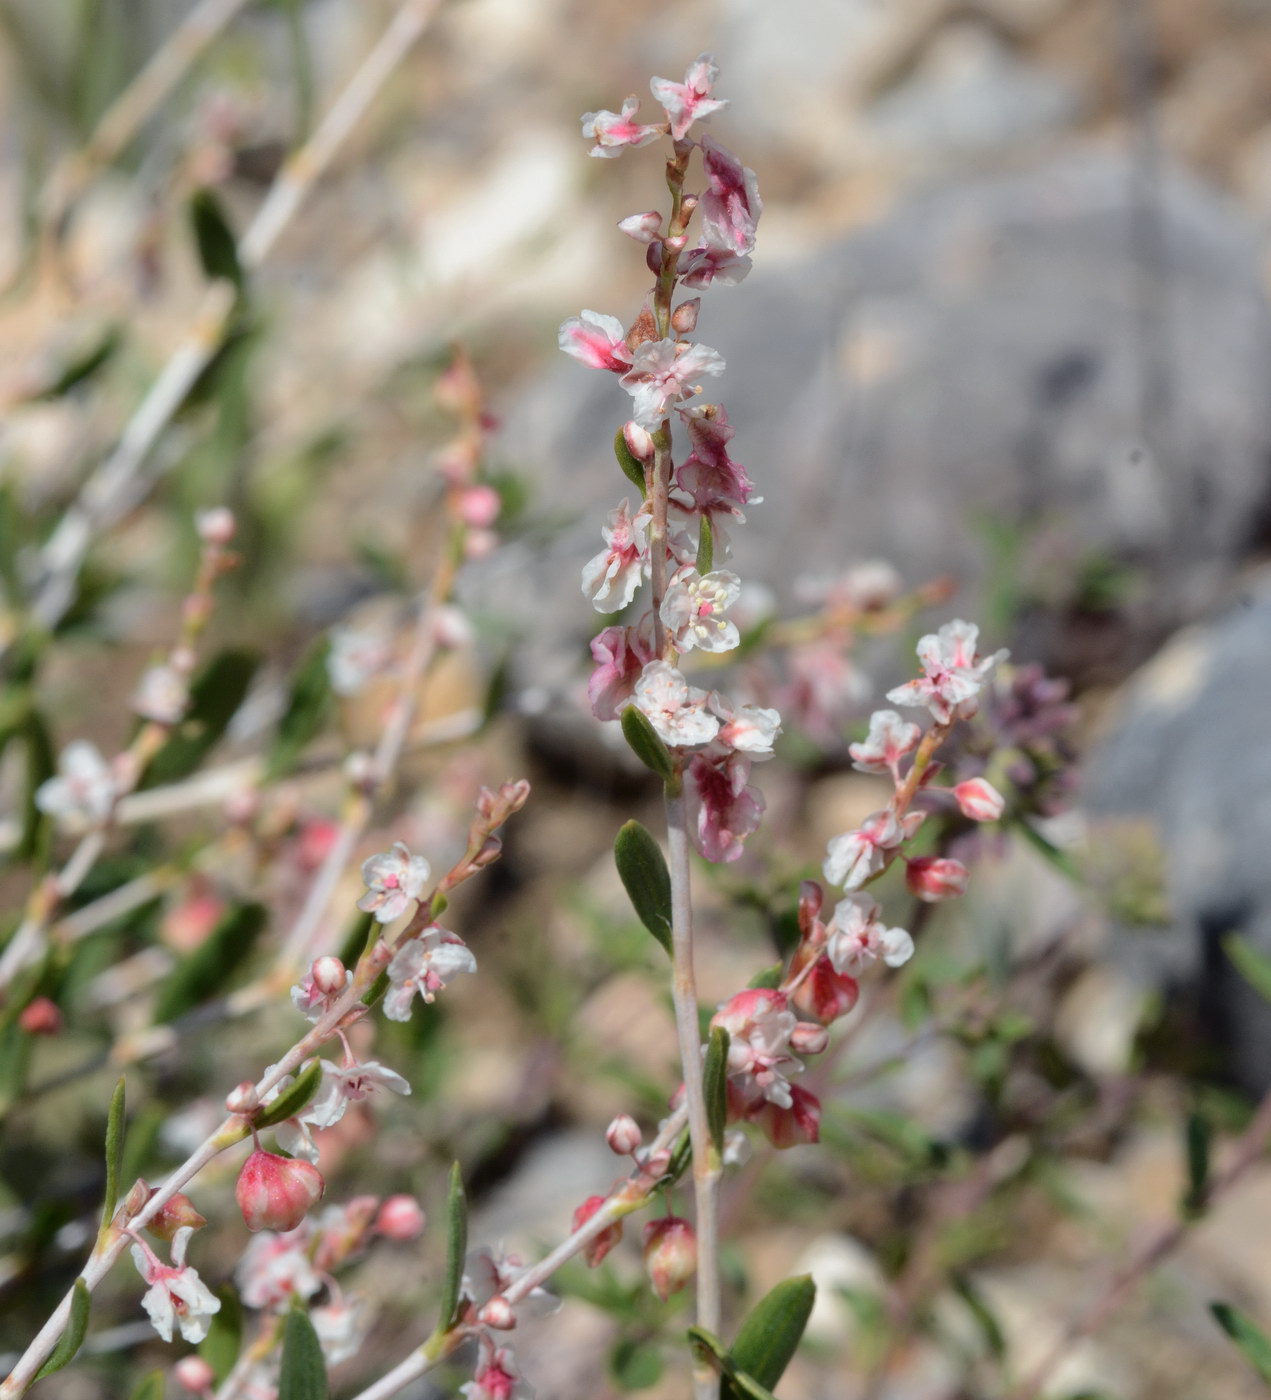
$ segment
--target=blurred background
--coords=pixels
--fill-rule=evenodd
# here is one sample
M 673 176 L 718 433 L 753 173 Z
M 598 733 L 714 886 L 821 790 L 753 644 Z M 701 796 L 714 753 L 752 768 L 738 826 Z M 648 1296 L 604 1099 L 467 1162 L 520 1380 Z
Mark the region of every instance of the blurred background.
M 1256 1166 L 1095 1336 L 1064 1338 L 1074 1307 L 1142 1231 L 1175 1214 L 1188 1184 L 1187 1139 L 1237 1131 L 1271 1081 L 1271 1022 L 1228 956 L 1231 934 L 1271 956 L 1271 754 L 1264 717 L 1271 686 L 1271 307 L 1271 4 L 1266 0 L 466 0 L 403 6 L 421 25 L 296 207 L 262 230 L 303 148 L 400 9 L 378 0 L 0 0 L 0 632 L 10 684 L 1 720 L 6 904 L 17 910 L 31 885 L 24 798 L 41 763 L 76 736 L 118 749 L 138 674 L 171 637 L 195 557 L 193 510 L 229 504 L 243 557 L 212 626 L 240 687 L 214 735 L 216 765 L 259 753 L 311 648 L 334 627 L 391 635 L 434 566 L 449 420 L 433 389 L 457 342 L 465 346 L 496 424 L 483 471 L 501 500 L 497 547 L 467 562 L 458 587 L 468 624 L 422 695 L 425 720 L 477 714 L 480 742 L 414 757 L 361 855 L 403 838 L 439 862 L 461 839 L 474 787 L 528 773 L 537 797 L 509 834 L 508 860 L 453 915 L 483 968 L 423 1025 L 386 1028 L 376 1054 L 412 1065 L 412 1101 L 344 1136 L 337 1192 L 415 1190 L 434 1208 L 452 1157 L 469 1172 L 476 1238 L 540 1249 L 614 1173 L 602 1127 L 620 1107 L 654 1122 L 673 1077 L 665 993 L 611 868 L 612 832 L 627 815 L 657 818 L 645 781 L 585 713 L 586 643 L 596 624 L 576 579 L 623 487 L 608 448 L 628 398 L 556 351 L 555 327 L 584 307 L 634 320 L 649 276 L 616 220 L 665 202 L 656 157 L 588 160 L 578 114 L 609 107 L 713 51 L 730 106 L 708 130 L 756 171 L 765 207 L 751 276 L 705 295 L 697 335 L 729 361 L 718 389 L 759 494 L 734 555 L 757 609 L 806 610 L 876 560 L 940 603 L 853 649 L 834 729 L 792 726 L 788 763 L 762 773 L 775 836 L 703 885 L 703 1000 L 723 998 L 773 955 L 794 889 L 832 836 L 879 804 L 844 752 L 923 632 L 956 615 L 1069 686 L 1055 763 L 1081 752 L 1076 778 L 1021 837 L 985 844 L 972 899 L 928 922 L 915 968 L 878 991 L 821 1080 L 826 1141 L 777 1155 L 761 1143 L 726 1197 L 737 1296 L 811 1268 L 822 1300 L 782 1396 L 870 1400 L 996 1400 L 1060 1345 L 1042 1393 L 1070 1400 L 1241 1400 L 1267 1392 L 1207 1311 L 1222 1298 L 1271 1326 L 1271 1172 Z M 340 803 L 339 757 L 378 733 L 376 696 L 334 697 L 315 759 L 275 793 L 275 875 L 190 869 L 218 826 L 214 809 L 139 827 L 97 874 L 95 898 L 179 848 L 183 875 L 163 895 L 84 943 L 92 953 L 59 994 L 69 1025 L 6 1080 L 0 1223 L 1 1351 L 27 1337 L 76 1267 L 100 1184 L 96 1145 L 114 1075 L 103 1048 L 154 1014 L 153 991 L 184 953 L 178 918 L 191 899 L 246 885 L 282 920 Z M 662 1330 L 677 1312 L 644 1296 L 631 1242 L 599 1276 L 568 1273 L 566 1311 L 517 1342 L 525 1371 L 546 1397 L 682 1393 Z M 260 1015 L 227 1032 L 213 1017 L 188 1040 L 129 1067 L 145 1129 L 135 1169 L 157 1177 L 180 1146 L 168 1109 L 241 1079 L 285 1034 Z M 103 1340 L 43 1389 L 68 1398 L 123 1394 L 142 1361 L 164 1365 L 122 1277 L 97 1305 Z M 436 1240 L 424 1269 L 409 1251 L 365 1265 L 375 1343 L 341 1375 L 351 1387 L 425 1331 Z M 195 1262 L 214 1279 L 233 1270 L 229 1229 Z

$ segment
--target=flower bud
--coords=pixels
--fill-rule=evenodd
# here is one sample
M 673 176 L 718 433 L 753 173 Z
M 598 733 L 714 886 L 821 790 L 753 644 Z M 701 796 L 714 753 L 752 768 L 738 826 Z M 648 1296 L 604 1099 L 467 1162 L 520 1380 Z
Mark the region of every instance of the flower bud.
M 195 519 L 196 527 L 199 537 L 204 543 L 222 546 L 230 544 L 236 532 L 236 522 L 232 512 L 223 507 L 197 512 Z
M 122 1208 L 127 1219 L 132 1219 L 141 1211 L 154 1193 L 154 1189 L 142 1178 L 138 1178 L 129 1190 L 125 1198 Z
M 497 1294 L 486 1302 L 477 1315 L 477 1321 L 495 1330 L 513 1330 L 517 1324 L 513 1308 L 501 1294 Z
M 951 789 L 963 814 L 972 820 L 979 822 L 999 821 L 1006 804 L 1001 794 L 982 777 L 962 782 Z
M 671 318 L 672 329 L 677 333 L 683 335 L 691 334 L 696 328 L 701 299 L 694 298 L 680 304 L 674 311 Z
M 679 253 L 686 247 L 688 239 L 687 234 L 680 234 L 664 239 L 664 245 L 668 253 Z
M 664 1301 L 684 1288 L 695 1272 L 697 1264 L 697 1250 L 694 1229 L 687 1220 L 675 1217 L 665 1217 L 648 1223 L 644 1229 L 644 1260 L 655 1294 Z
M 687 222 L 697 207 L 699 202 L 699 195 L 690 193 L 685 195 L 682 200 L 680 208 L 682 221 Z
M 172 1196 L 147 1223 L 145 1228 L 154 1236 L 165 1241 L 173 1241 L 178 1230 L 187 1227 L 198 1229 L 206 1225 L 207 1221 L 195 1207 L 189 1198 L 179 1193 Z
M 625 444 L 635 459 L 642 463 L 649 463 L 655 455 L 655 446 L 652 435 L 641 425 L 630 419 L 623 427 L 623 435 Z
M 672 1154 L 668 1148 L 648 1153 L 643 1165 L 645 1173 L 653 1179 L 659 1179 L 669 1172 Z
M 388 1198 L 382 1203 L 376 1221 L 375 1228 L 380 1235 L 398 1242 L 410 1241 L 417 1238 L 423 1233 L 426 1223 L 426 1215 L 412 1196 L 400 1194 Z
M 63 1019 L 61 1011 L 51 999 L 42 996 L 35 998 L 23 1008 L 18 1018 L 18 1025 L 23 1032 L 32 1035 L 54 1036 L 62 1029 Z
M 257 1149 L 248 1158 L 240 1174 L 236 1187 L 236 1198 L 248 1229 L 254 1232 L 263 1229 L 285 1232 L 297 1227 L 310 1209 L 322 1198 L 325 1188 L 323 1177 L 312 1164 L 300 1159 L 289 1159 Z
M 642 1133 L 634 1119 L 630 1115 L 622 1114 L 614 1118 L 606 1130 L 606 1140 L 611 1151 L 620 1156 L 631 1156 L 642 1144 Z
M 201 1394 L 211 1390 L 215 1381 L 215 1374 L 210 1364 L 203 1358 L 195 1353 L 182 1358 L 174 1367 L 174 1374 L 177 1380 L 183 1387 L 196 1394 Z
M 375 783 L 375 766 L 372 756 L 362 751 L 354 751 L 348 755 L 343 766 L 344 779 L 352 788 L 360 790 L 369 790 Z
M 662 221 L 662 214 L 656 210 L 644 213 L 631 215 L 619 221 L 618 228 L 629 237 L 640 243 L 649 244 L 658 234 Z
M 602 1230 L 584 1249 L 584 1258 L 588 1267 L 596 1267 L 608 1253 L 622 1238 L 623 1228 L 621 1219 Z M 583 1202 L 575 1211 L 572 1218 L 572 1230 L 577 1231 L 593 1217 L 606 1203 L 606 1196 L 593 1195 Z
M 906 884 L 911 893 L 924 902 L 934 903 L 958 897 L 965 893 L 969 877 L 969 870 L 960 862 L 951 858 L 923 857 L 909 860 L 906 869 Z
M 791 995 L 792 1004 L 801 1014 L 812 1017 L 827 1025 L 850 1012 L 859 1000 L 859 984 L 855 978 L 835 971 L 828 956 L 823 954 L 816 961 L 811 970 Z
M 460 495 L 457 512 L 461 521 L 469 526 L 481 529 L 486 529 L 493 525 L 501 510 L 501 499 L 497 491 L 489 485 L 480 484 L 467 487 Z
M 649 271 L 655 275 L 660 274 L 663 258 L 663 245 L 661 241 L 656 239 L 649 243 L 646 249 L 646 265 Z
M 325 955 L 314 961 L 312 968 L 312 977 L 315 988 L 328 997 L 333 996 L 344 990 L 347 978 L 346 970 L 341 960 L 334 955 Z
M 816 1055 L 824 1052 L 828 1044 L 829 1034 L 824 1025 L 808 1022 L 798 1022 L 791 1033 L 789 1042 L 792 1049 L 800 1055 Z
M 243 1081 L 226 1096 L 225 1107 L 228 1113 L 249 1117 L 255 1113 L 259 1107 L 259 1097 L 252 1081 Z

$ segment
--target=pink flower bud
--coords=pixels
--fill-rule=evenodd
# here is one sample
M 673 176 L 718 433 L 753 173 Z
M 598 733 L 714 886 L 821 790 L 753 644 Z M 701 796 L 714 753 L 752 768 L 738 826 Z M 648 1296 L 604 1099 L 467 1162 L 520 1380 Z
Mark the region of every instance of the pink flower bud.
M 655 1292 L 663 1301 L 684 1288 L 695 1272 L 697 1264 L 697 1250 L 694 1229 L 687 1220 L 675 1217 L 666 1217 L 649 1222 L 644 1229 L 644 1261 Z
M 644 1162 L 644 1171 L 650 1178 L 657 1179 L 665 1175 L 669 1170 L 672 1153 L 665 1148 L 654 1153 L 649 1153 Z
M 700 298 L 694 298 L 682 303 L 674 310 L 671 320 L 672 329 L 678 334 L 683 335 L 691 334 L 696 328 L 700 306 Z
M 517 1324 L 513 1308 L 501 1294 L 495 1294 L 477 1313 L 477 1321 L 495 1330 L 513 1330 Z
M 135 1217 L 144 1207 L 155 1192 L 143 1178 L 138 1178 L 130 1188 L 124 1201 L 122 1209 L 127 1219 Z
M 671 253 L 677 253 L 682 251 L 687 244 L 688 238 L 686 234 L 681 234 L 664 239 L 664 245 L 667 251 Z
M 401 1194 L 387 1198 L 381 1206 L 376 1221 L 376 1230 L 384 1237 L 401 1242 L 417 1239 L 423 1232 L 426 1224 L 425 1213 L 410 1195 Z
M 476 528 L 485 529 L 493 525 L 501 510 L 501 499 L 497 491 L 489 485 L 476 485 L 466 488 L 461 494 L 458 506 L 458 514 L 463 523 Z
M 301 1159 L 289 1159 L 257 1149 L 248 1158 L 240 1174 L 236 1188 L 236 1198 L 248 1229 L 254 1232 L 263 1229 L 285 1232 L 297 1227 L 309 1211 L 323 1196 L 325 1184 L 321 1175 L 313 1165 Z
M 227 907 L 222 899 L 206 887 L 193 887 L 187 897 L 167 908 L 161 926 L 162 939 L 178 953 L 191 953 L 204 943 L 219 923 Z
M 205 543 L 223 546 L 229 544 L 235 536 L 236 522 L 234 516 L 228 509 L 222 507 L 200 512 L 196 515 L 196 528 L 200 538 Z
M 924 857 L 909 860 L 906 869 L 906 884 L 911 893 L 924 902 L 934 903 L 958 897 L 965 893 L 969 877 L 969 870 L 960 862 L 950 858 Z
M 259 1097 L 252 1081 L 243 1081 L 227 1095 L 225 1102 L 226 1112 L 247 1117 L 255 1113 L 259 1106 Z
M 624 441 L 628 449 L 636 460 L 642 463 L 647 463 L 653 459 L 655 452 L 655 447 L 651 434 L 642 426 L 631 419 L 624 426 L 623 431 Z
M 215 1374 L 210 1364 L 199 1355 L 188 1355 L 177 1362 L 174 1368 L 174 1374 L 178 1382 L 185 1388 L 196 1394 L 201 1394 L 210 1390 L 215 1382 Z
M 19 1013 L 18 1024 L 21 1030 L 30 1035 L 54 1036 L 61 1030 L 63 1023 L 62 1013 L 55 1003 L 47 997 L 36 997 Z
M 601 1231 L 584 1249 L 584 1259 L 589 1267 L 596 1267 L 621 1239 L 624 1230 L 620 1220 Z M 589 1221 L 606 1203 L 606 1196 L 594 1195 L 583 1202 L 575 1211 L 572 1218 L 572 1230 L 576 1231 Z
M 816 1055 L 824 1052 L 828 1044 L 829 1034 L 824 1025 L 809 1022 L 798 1022 L 790 1034 L 790 1046 L 798 1055 Z
M 315 960 L 312 967 L 312 977 L 315 988 L 328 997 L 343 991 L 346 983 L 346 970 L 341 960 L 334 955 L 326 955 Z
M 974 821 L 987 822 L 999 820 L 1005 807 L 1004 799 L 998 791 L 982 777 L 961 782 L 953 788 L 954 795 L 963 814 Z
M 630 1115 L 622 1114 L 614 1118 L 606 1130 L 606 1140 L 610 1148 L 616 1155 L 625 1156 L 633 1154 L 642 1144 L 642 1133 L 634 1119 Z
M 625 234 L 640 243 L 650 243 L 658 234 L 662 221 L 662 214 L 656 211 L 650 211 L 645 213 L 632 215 L 620 220 L 617 227 Z
M 145 1228 L 154 1236 L 165 1241 L 173 1241 L 178 1230 L 188 1227 L 198 1229 L 206 1225 L 207 1221 L 195 1207 L 189 1198 L 179 1193 L 172 1196 L 147 1223 Z
M 827 1025 L 851 1011 L 859 998 L 859 984 L 855 978 L 835 970 L 828 956 L 823 954 L 817 960 L 810 971 L 793 993 L 791 999 L 793 1005 L 801 1014 L 810 1016 Z

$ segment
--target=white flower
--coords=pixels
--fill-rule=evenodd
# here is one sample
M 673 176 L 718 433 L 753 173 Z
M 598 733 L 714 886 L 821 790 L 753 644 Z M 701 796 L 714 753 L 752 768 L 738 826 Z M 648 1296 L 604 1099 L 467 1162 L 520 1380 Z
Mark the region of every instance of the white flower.
M 583 593 L 591 599 L 594 607 L 602 613 L 615 613 L 630 603 L 642 579 L 647 576 L 650 566 L 648 543 L 649 516 L 641 510 L 634 518 L 630 517 L 628 500 L 624 498 L 618 508 L 609 515 L 602 534 L 606 546 L 583 567 L 581 579 Z
M 633 396 L 633 418 L 646 429 L 656 429 L 667 416 L 673 406 L 692 392 L 688 381 L 707 375 L 720 375 L 726 366 L 718 351 L 699 343 L 687 344 L 670 339 L 642 342 L 634 351 L 632 367 L 619 382 Z
M 171 1250 L 172 1265 L 163 1265 L 152 1252 L 138 1244 L 132 1246 L 131 1252 L 135 1265 L 149 1286 L 142 1300 L 142 1304 L 157 1332 L 165 1342 L 172 1342 L 174 1325 L 188 1343 L 199 1343 L 207 1336 L 211 1316 L 220 1311 L 221 1303 L 202 1282 L 194 1269 L 185 1265 L 185 1253 L 194 1228 L 185 1226 L 176 1231 Z
M 725 652 L 736 648 L 741 640 L 736 625 L 722 615 L 739 596 L 741 588 L 740 579 L 730 571 L 714 571 L 702 577 L 693 567 L 679 569 L 669 582 L 660 611 L 661 619 L 679 650 L 686 652 L 696 648 L 708 652 Z
M 880 710 L 871 714 L 866 741 L 849 745 L 849 752 L 853 760 L 853 767 L 862 772 L 879 774 L 889 772 L 896 776 L 899 760 L 915 749 L 921 736 L 920 726 L 903 720 L 895 710 Z
M 824 876 L 829 883 L 848 889 L 858 888 L 884 867 L 885 853 L 898 847 L 908 833 L 890 810 L 883 810 L 866 819 L 860 828 L 831 839 L 823 866 Z
M 58 776 L 46 780 L 36 791 L 35 803 L 40 810 L 73 831 L 101 825 L 110 815 L 118 794 L 118 786 L 111 768 L 94 745 L 84 740 L 76 740 L 66 746 L 59 758 Z
M 774 742 L 782 731 L 780 714 L 776 709 L 747 705 L 734 708 L 729 700 L 718 692 L 712 692 L 709 706 L 722 722 L 717 739 L 735 751 L 745 753 L 756 760 L 772 757 Z
M 380 924 L 391 923 L 405 912 L 411 903 L 420 899 L 430 874 L 430 865 L 423 857 L 413 856 L 405 844 L 397 841 L 388 853 L 377 854 L 363 863 L 360 874 L 369 891 L 358 902 L 358 909 L 373 914 Z
M 383 1087 L 401 1095 L 411 1095 L 411 1086 L 401 1075 L 375 1061 L 361 1062 L 340 1066 L 329 1060 L 322 1060 L 322 1084 L 312 1102 L 300 1116 L 302 1121 L 321 1129 L 331 1127 L 342 1119 L 349 1103 L 367 1098 L 376 1087 Z
M 900 967 L 912 957 L 914 946 L 911 936 L 902 928 L 888 928 L 879 923 L 880 905 L 864 892 L 848 895 L 836 905 L 833 917 L 827 929 L 826 951 L 835 970 L 844 975 L 856 975 L 869 963 L 880 958 L 887 966 Z
M 170 666 L 156 665 L 144 672 L 131 700 L 131 708 L 143 718 L 168 726 L 176 725 L 184 715 L 188 702 L 188 688 L 186 680 Z
M 331 628 L 326 665 L 331 688 L 339 695 L 349 697 L 359 695 L 370 681 L 388 670 L 394 659 L 393 639 L 383 634 L 345 626 Z
M 929 634 L 920 639 L 916 651 L 926 674 L 888 692 L 887 698 L 896 704 L 908 706 L 926 706 L 939 723 L 949 723 L 954 717 L 965 717 L 974 712 L 975 702 L 993 668 L 1010 655 L 1003 649 L 986 658 L 977 655 L 978 626 L 956 619 L 942 626 L 936 634 Z
M 384 1011 L 389 1020 L 409 1021 L 415 995 L 420 995 L 425 1002 L 431 1002 L 450 978 L 459 973 L 476 973 L 476 960 L 464 942 L 455 934 L 433 924 L 397 950 L 387 970 L 391 986 L 384 999 Z
M 501 1245 L 497 1253 L 484 1246 L 466 1255 L 460 1293 L 471 1300 L 478 1309 L 495 1296 L 505 1293 L 525 1269 L 519 1256 L 506 1252 Z M 517 1305 L 523 1316 L 538 1317 L 553 1315 L 561 1309 L 561 1299 L 538 1285 Z
M 296 1229 L 285 1234 L 263 1231 L 251 1237 L 235 1271 L 236 1280 L 243 1302 L 249 1307 L 274 1309 L 287 1305 L 293 1297 L 310 1298 L 324 1286 L 307 1251 L 314 1230 L 308 1219 Z
M 792 1096 L 787 1075 L 802 1072 L 803 1065 L 790 1053 L 790 1038 L 798 1021 L 782 992 L 766 989 L 747 989 L 721 1005 L 710 1024 L 724 1028 L 729 1033 L 728 1074 L 741 1077 L 740 1087 L 748 1101 L 766 1100 L 782 1108 L 791 1108 Z
M 708 692 L 690 686 L 680 672 L 665 661 L 655 660 L 645 666 L 635 687 L 634 704 L 649 719 L 655 730 L 665 743 L 674 747 L 689 747 L 709 743 L 719 731 L 719 721 L 707 708 Z
M 327 1366 L 333 1366 L 355 1355 L 362 1345 L 366 1331 L 365 1307 L 362 1298 L 345 1295 L 342 1299 L 310 1310 L 309 1316 L 319 1340 Z

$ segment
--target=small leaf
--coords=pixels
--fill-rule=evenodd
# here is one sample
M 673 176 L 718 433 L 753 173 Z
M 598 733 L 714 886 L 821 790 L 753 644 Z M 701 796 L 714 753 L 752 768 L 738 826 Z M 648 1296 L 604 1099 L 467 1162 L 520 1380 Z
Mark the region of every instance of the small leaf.
M 223 1383 L 237 1361 L 240 1353 L 243 1322 L 242 1306 L 236 1289 L 229 1283 L 215 1291 L 221 1307 L 211 1318 L 207 1335 L 199 1346 L 199 1354 L 211 1366 L 217 1387 Z
M 277 1396 L 279 1400 L 327 1400 L 329 1390 L 325 1362 L 317 1335 L 307 1313 L 294 1307 L 287 1315 L 284 1327 L 281 1367 Z
M 783 964 L 778 963 L 755 974 L 750 980 L 747 985 L 749 989 L 775 989 L 779 987 L 783 978 L 784 970 Z
M 614 441 L 614 449 L 616 457 L 622 471 L 638 488 L 643 499 L 645 495 L 645 472 L 641 463 L 636 459 L 627 446 L 623 428 L 618 428 Z
M 716 1152 L 722 1154 L 728 1107 L 727 1092 L 729 1042 L 729 1032 L 719 1025 L 711 1030 L 708 1042 L 703 1073 L 706 1111 L 711 1136 Z
M 698 547 L 696 561 L 696 566 L 698 573 L 704 576 L 712 571 L 713 565 L 713 531 L 709 515 L 703 514 L 700 521 Z
M 77 1354 L 86 1334 L 91 1304 L 91 1293 L 84 1279 L 79 1276 L 73 1286 L 69 1320 L 55 1348 L 38 1372 L 35 1379 L 41 1379 L 65 1367 Z
M 447 1250 L 446 1271 L 437 1332 L 443 1334 L 451 1329 L 457 1320 L 460 1303 L 460 1292 L 467 1247 L 467 1204 L 460 1167 L 457 1162 L 452 1166 L 447 1206 Z
M 327 664 L 330 645 L 325 637 L 310 647 L 292 678 L 287 704 L 278 725 L 266 764 L 265 782 L 291 772 L 302 752 L 321 730 L 330 711 L 332 695 Z
M 155 1370 L 148 1373 L 135 1388 L 131 1391 L 129 1400 L 164 1400 L 165 1394 L 165 1373 L 161 1370 Z
M 1210 1163 L 1210 1128 L 1207 1120 L 1199 1112 L 1193 1111 L 1188 1115 L 1186 1126 L 1186 1151 L 1188 1174 L 1188 1184 L 1179 1207 L 1186 1218 L 1195 1219 L 1203 1213 L 1207 1203 Z
M 244 650 L 226 650 L 212 659 L 191 686 L 191 704 L 184 720 L 147 766 L 140 785 L 147 787 L 178 781 L 192 774 L 219 741 L 245 698 L 252 678 L 259 664 L 258 655 Z
M 284 1088 L 275 1099 L 261 1109 L 253 1121 L 258 1130 L 274 1126 L 296 1115 L 315 1096 L 322 1079 L 322 1060 L 316 1057 L 295 1079 L 293 1083 Z
M 1246 939 L 1233 933 L 1223 941 L 1223 946 L 1230 960 L 1244 979 L 1265 1000 L 1271 1003 L 1271 959 Z
M 122 330 L 118 325 L 110 325 L 96 340 L 66 361 L 58 372 L 33 397 L 38 400 L 54 400 L 63 396 L 93 376 L 113 358 L 123 342 Z
M 125 1138 L 125 1080 L 122 1076 L 116 1085 L 109 1108 L 105 1141 L 106 1178 L 102 1220 L 102 1229 L 108 1226 L 114 1214 L 118 1197 Z
M 626 741 L 638 759 L 666 782 L 673 782 L 677 776 L 669 750 L 647 717 L 635 705 L 628 705 L 621 714 L 621 728 Z
M 671 879 L 662 851 L 646 828 L 633 819 L 622 825 L 615 839 L 614 856 L 620 878 L 639 919 L 668 954 L 672 955 L 672 932 Z
M 1263 1381 L 1271 1383 L 1271 1339 L 1246 1315 L 1225 1303 L 1215 1302 L 1210 1305 L 1211 1312 L 1219 1324 L 1240 1350 Z
M 247 957 L 267 922 L 267 911 L 260 904 L 249 904 L 230 909 L 221 919 L 209 937 L 197 950 L 182 961 L 159 992 L 154 1011 L 154 1024 L 166 1024 L 194 1006 L 201 1004 L 225 987 Z
M 239 261 L 237 240 L 230 227 L 219 200 L 210 189 L 200 189 L 192 196 L 189 206 L 189 215 L 200 262 L 206 276 L 211 280 L 228 280 L 241 290 L 243 283 L 243 271 Z
M 810 1275 L 802 1275 L 779 1283 L 757 1303 L 744 1322 L 728 1354 L 739 1375 L 750 1377 L 769 1389 L 776 1386 L 797 1349 L 815 1301 L 816 1287 Z M 729 1400 L 729 1387 L 727 1383 L 724 1388 L 724 1400 Z

